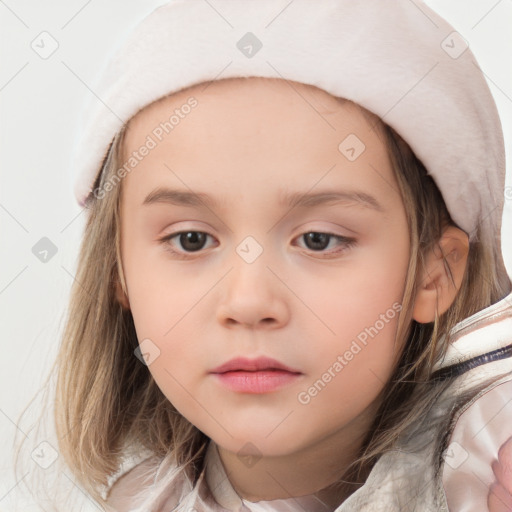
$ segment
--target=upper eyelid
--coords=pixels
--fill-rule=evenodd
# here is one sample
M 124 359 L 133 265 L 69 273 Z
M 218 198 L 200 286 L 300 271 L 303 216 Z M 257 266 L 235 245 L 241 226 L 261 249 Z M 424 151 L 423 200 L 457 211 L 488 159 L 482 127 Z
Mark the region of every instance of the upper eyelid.
M 355 238 L 352 236 L 342 235 L 328 230 L 316 229 L 309 229 L 301 232 L 293 238 L 294 239 L 304 234 L 309 233 L 320 233 L 329 235 L 335 237 L 346 238 L 344 239 Z M 203 233 L 210 237 L 215 238 L 215 237 L 206 231 L 199 229 L 181 229 L 164 235 L 159 239 L 167 239 L 175 237 L 180 234 L 191 232 Z
M 328 235 L 341 241 L 345 241 L 352 244 L 356 242 L 355 238 L 351 236 L 347 236 L 334 233 L 327 230 L 323 231 L 314 229 L 310 229 L 301 232 L 292 239 L 295 240 L 308 233 L 319 233 Z M 159 241 L 168 242 L 173 239 L 184 233 L 193 232 L 202 233 L 214 239 L 216 238 L 209 233 L 198 229 L 182 229 L 175 232 L 167 234 L 160 238 L 159 237 Z M 193 255 L 193 252 L 189 253 Z

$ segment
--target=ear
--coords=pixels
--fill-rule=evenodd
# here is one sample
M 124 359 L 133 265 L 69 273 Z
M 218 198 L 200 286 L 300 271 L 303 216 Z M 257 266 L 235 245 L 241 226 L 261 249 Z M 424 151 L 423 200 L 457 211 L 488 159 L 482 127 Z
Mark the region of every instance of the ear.
M 116 299 L 118 302 L 123 308 L 123 309 L 130 310 L 130 306 L 128 297 L 126 293 L 124 291 L 119 280 L 117 280 L 115 285 L 115 289 Z
M 451 306 L 461 285 L 466 266 L 469 249 L 469 239 L 465 232 L 454 226 L 449 226 L 444 230 L 440 239 L 426 256 L 425 266 L 420 275 L 420 284 L 416 294 L 412 318 L 421 324 L 435 321 L 436 311 L 439 317 Z

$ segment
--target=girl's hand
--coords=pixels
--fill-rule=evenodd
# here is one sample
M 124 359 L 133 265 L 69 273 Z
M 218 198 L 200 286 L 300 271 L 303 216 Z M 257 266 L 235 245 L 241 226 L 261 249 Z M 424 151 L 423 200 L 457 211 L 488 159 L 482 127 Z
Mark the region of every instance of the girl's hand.
M 498 460 L 492 463 L 492 468 L 497 481 L 490 487 L 488 497 L 488 506 L 489 512 L 512 512 L 512 436 L 500 447 L 498 454 Z

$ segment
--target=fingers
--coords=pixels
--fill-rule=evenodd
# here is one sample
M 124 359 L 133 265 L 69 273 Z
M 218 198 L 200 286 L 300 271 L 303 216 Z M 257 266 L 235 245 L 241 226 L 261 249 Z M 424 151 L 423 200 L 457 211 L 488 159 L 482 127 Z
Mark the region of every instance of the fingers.
M 497 480 L 490 488 L 488 496 L 488 507 L 490 512 L 512 512 L 512 436 L 500 447 L 498 454 L 498 459 L 492 463 L 493 472 Z
M 499 483 L 512 495 L 512 436 L 500 447 L 498 454 L 498 462 L 493 464 L 493 470 Z
M 512 512 L 512 498 L 510 494 L 498 483 L 494 483 L 490 488 L 488 496 L 488 506 L 489 512 Z

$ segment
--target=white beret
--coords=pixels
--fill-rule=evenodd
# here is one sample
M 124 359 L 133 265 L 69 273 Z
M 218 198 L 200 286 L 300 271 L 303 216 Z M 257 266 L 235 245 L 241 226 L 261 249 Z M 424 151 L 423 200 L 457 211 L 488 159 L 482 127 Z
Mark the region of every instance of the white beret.
M 500 234 L 504 196 L 505 152 L 501 123 L 491 92 L 474 56 L 463 37 L 439 15 L 420 0 L 285 0 L 217 0 L 213 3 L 196 0 L 173 0 L 157 8 L 142 20 L 112 54 L 93 88 L 95 94 L 85 108 L 85 119 L 73 153 L 72 167 L 75 174 L 75 196 L 82 207 L 90 194 L 113 137 L 130 118 L 150 103 L 173 92 L 202 82 L 233 77 L 261 77 L 280 78 L 313 85 L 333 95 L 349 99 L 378 115 L 405 139 L 438 185 L 453 219 L 473 240 L 477 224 L 483 224 L 483 242 L 495 243 Z

